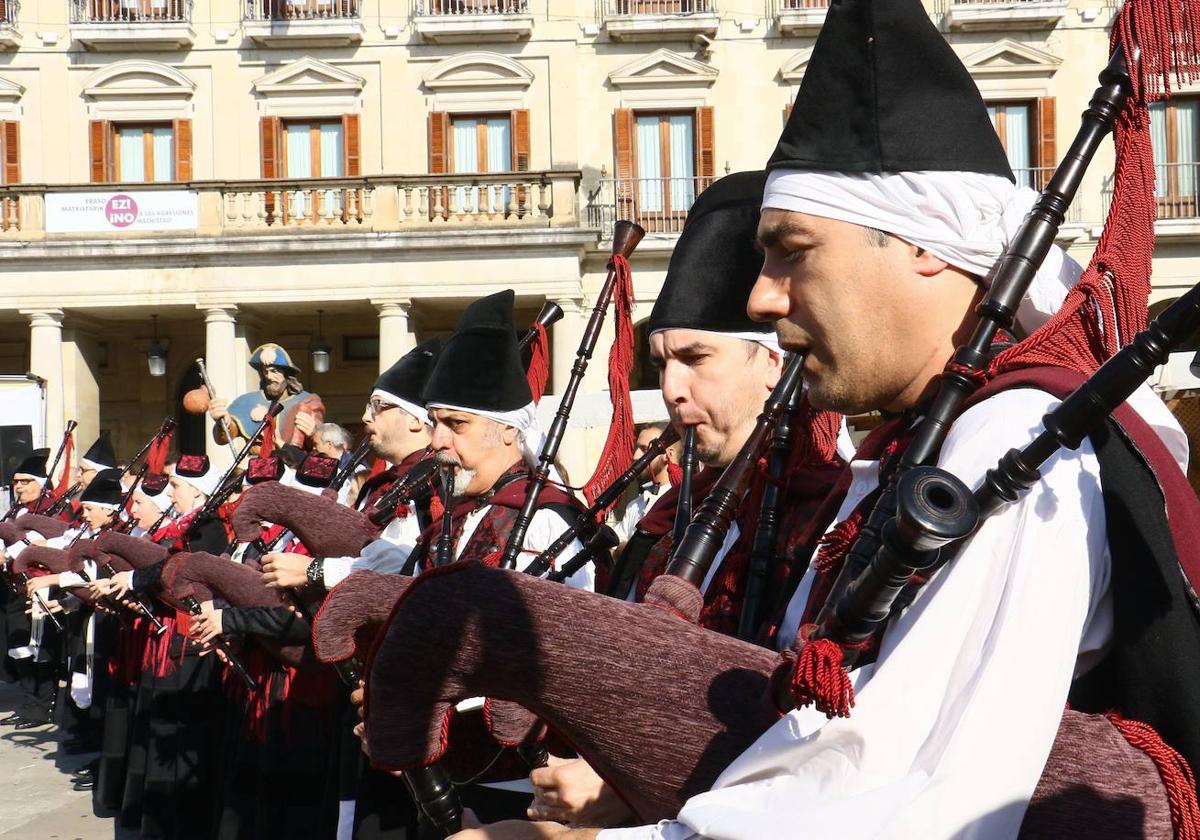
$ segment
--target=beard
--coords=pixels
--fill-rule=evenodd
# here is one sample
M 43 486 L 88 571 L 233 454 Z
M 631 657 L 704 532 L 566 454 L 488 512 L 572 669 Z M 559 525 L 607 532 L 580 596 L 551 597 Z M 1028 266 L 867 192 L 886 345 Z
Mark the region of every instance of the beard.
M 276 400 L 283 396 L 286 390 L 286 381 L 274 382 L 266 381 L 262 383 L 262 390 L 269 400 Z
M 477 471 L 463 467 L 460 461 L 446 453 L 439 453 L 434 456 L 439 466 L 454 466 L 456 469 L 454 474 L 453 485 L 450 492 L 453 497 L 465 496 L 468 488 L 475 479 Z

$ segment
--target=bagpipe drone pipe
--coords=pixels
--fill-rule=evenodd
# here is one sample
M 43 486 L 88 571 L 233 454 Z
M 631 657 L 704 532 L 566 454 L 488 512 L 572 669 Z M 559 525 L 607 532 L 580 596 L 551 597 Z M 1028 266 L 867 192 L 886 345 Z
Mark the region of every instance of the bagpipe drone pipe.
M 1125 108 L 1132 87 L 1125 61 L 1134 14 L 1153 15 L 1148 4 L 1127 3 L 1114 30 L 1122 35 L 1067 156 L 1002 258 L 985 301 L 978 307 L 982 325 L 941 379 L 947 398 L 936 400 L 885 508 L 875 527 L 880 536 L 856 570 L 828 604 L 813 640 L 829 642 L 819 647 L 799 639 L 797 653 L 779 654 L 696 627 L 706 551 L 681 552 L 641 605 L 605 599 L 501 569 L 461 563 L 427 573 L 404 589 L 367 660 L 366 748 L 375 766 L 401 771 L 435 762 L 445 748 L 445 723 L 455 702 L 481 695 L 518 703 L 540 717 L 583 756 L 644 821 L 671 818 L 689 796 L 709 790 L 724 769 L 797 702 L 797 664 L 844 677 L 841 657 L 816 663 L 803 652 L 854 642 L 891 614 L 898 585 L 976 530 L 980 517 L 1013 500 L 1037 479 L 1036 469 L 1061 446 L 1078 446 L 1085 435 L 1103 433 L 1110 414 L 1200 322 L 1200 288 L 1187 293 L 1047 416 L 1046 432 L 1019 453 L 1008 453 L 975 494 L 932 467 L 948 428 L 986 378 L 992 335 L 1009 324 L 1097 148 Z M 1021 837 L 1095 836 L 1171 836 L 1173 821 L 1192 826 L 1179 836 L 1195 836 L 1195 783 L 1183 760 L 1152 733 L 1110 717 L 1067 710 L 1022 828 Z M 694 541 L 719 544 L 729 521 L 717 504 L 705 523 L 703 505 L 693 522 Z M 1107 803 L 1136 800 L 1138 826 L 1122 824 Z M 1134 64 L 1144 71 L 1166 73 L 1167 59 L 1133 51 Z M 1172 515 L 1200 523 L 1194 495 L 1187 510 L 1172 509 Z

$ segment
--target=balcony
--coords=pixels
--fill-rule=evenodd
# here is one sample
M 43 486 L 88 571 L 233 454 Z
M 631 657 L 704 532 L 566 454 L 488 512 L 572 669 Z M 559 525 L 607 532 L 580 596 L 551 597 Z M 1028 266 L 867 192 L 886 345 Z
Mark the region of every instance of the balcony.
M 947 29 L 961 31 L 988 31 L 1049 29 L 1055 27 L 1066 15 L 1069 5 L 1068 0 L 949 0 L 944 9 L 944 22 Z
M 417 34 L 426 42 L 443 44 L 516 41 L 532 36 L 533 18 L 528 9 L 527 0 L 423 0 L 417 6 L 413 20 Z
M 714 0 L 606 0 L 604 11 L 604 25 L 611 39 L 618 41 L 636 41 L 691 40 L 699 36 L 713 38 L 717 34 L 719 22 Z
M 785 36 L 815 36 L 824 23 L 828 8 L 828 0 L 778 0 L 777 18 L 780 33 Z
M 166 51 L 191 48 L 195 39 L 195 33 L 191 25 L 192 0 L 72 0 L 69 31 L 72 39 L 88 50 L 101 52 Z
M 21 35 L 16 26 L 19 14 L 20 4 L 17 0 L 0 0 L 0 50 L 14 50 L 20 47 Z
M 1200 162 L 1162 163 L 1155 165 L 1156 207 L 1155 233 L 1158 238 L 1192 242 L 1200 241 Z M 1113 195 L 1113 181 L 1110 175 L 1105 177 L 1101 195 L 1104 218 L 1106 220 L 1112 203 Z
M 152 237 L 223 237 L 261 234 L 316 235 L 342 233 L 427 233 L 495 230 L 499 233 L 516 228 L 580 227 L 575 208 L 580 172 L 571 170 L 467 175 L 382 176 L 363 178 L 319 178 L 298 180 L 208 181 L 142 184 L 18 185 L 0 188 L 0 240 L 91 239 Z M 97 202 L 102 209 L 113 194 L 127 194 L 143 213 L 155 205 L 148 193 L 161 193 L 165 200 L 178 202 L 181 196 L 194 196 L 194 224 L 175 224 L 168 229 L 139 229 L 125 220 L 108 225 L 103 214 L 93 215 L 90 221 L 65 225 L 46 214 L 65 204 L 77 215 L 80 206 Z M 55 197 L 48 208 L 47 195 Z
M 243 25 L 246 35 L 256 44 L 266 47 L 332 47 L 357 45 L 363 40 L 365 29 L 361 15 L 362 0 L 247 0 Z
M 714 177 L 669 177 L 656 178 L 602 179 L 595 190 L 586 196 L 585 221 L 588 226 L 600 228 L 603 239 L 610 239 L 616 219 L 636 220 L 650 235 L 672 236 L 680 233 L 697 195 L 714 181 Z

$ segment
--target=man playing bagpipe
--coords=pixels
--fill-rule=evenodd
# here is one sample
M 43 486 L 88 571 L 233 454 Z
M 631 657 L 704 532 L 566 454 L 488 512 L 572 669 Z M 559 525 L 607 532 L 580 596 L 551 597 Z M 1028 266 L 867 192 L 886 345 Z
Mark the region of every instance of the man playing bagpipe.
M 263 557 L 263 568 L 269 585 L 284 588 L 310 585 L 329 590 L 354 570 L 368 569 L 385 573 L 401 573 L 423 530 L 430 525 L 431 482 L 414 480 L 431 470 L 430 423 L 421 395 L 440 350 L 441 340 L 430 339 L 406 354 L 381 375 L 375 383 L 362 418 L 372 451 L 391 465 L 365 484 L 356 501 L 355 508 L 385 524 L 379 538 L 367 545 L 360 556 L 328 557 L 272 552 Z M 412 478 L 415 485 L 405 497 L 392 500 L 385 511 L 377 504 L 397 483 Z
M 1047 196 L 1022 226 L 1035 196 L 1014 181 L 975 85 L 917 1 L 836 0 L 831 5 L 786 130 L 770 163 L 757 237 L 766 257 L 748 306 L 751 317 L 774 322 L 783 348 L 803 356 L 803 372 L 812 404 L 846 413 L 881 410 L 889 421 L 862 444 L 826 508 L 831 528 L 785 608 L 775 660 L 691 627 L 692 616 L 665 612 L 686 599 L 594 606 L 585 597 L 471 568 L 413 583 L 375 647 L 367 684 L 367 733 L 371 757 L 384 766 L 402 768 L 426 762 L 408 741 L 430 707 L 411 705 L 395 678 L 431 650 L 466 658 L 441 665 L 472 690 L 527 704 L 579 748 L 647 823 L 635 829 L 568 828 L 554 823 L 505 823 L 464 831 L 457 838 L 911 838 L 1052 836 L 1191 837 L 1200 818 L 1189 760 L 1200 758 L 1195 724 L 1199 630 L 1192 591 L 1197 578 L 1194 539 L 1177 526 L 1198 521 L 1185 479 L 1186 440 L 1162 403 L 1143 385 L 1077 440 L 1072 434 L 1037 455 L 1035 472 L 1010 454 L 1038 437 L 1043 416 L 1144 323 L 1153 215 L 1145 101 L 1133 98 L 1117 123 L 1118 190 L 1108 230 L 1086 274 L 1051 245 L 1080 169 L 1053 181 L 1070 190 Z M 1105 73 L 1072 153 L 1085 163 L 1132 91 L 1144 94 L 1141 74 L 1169 67 L 1176 18 L 1156 17 L 1156 6 L 1127 3 L 1113 29 L 1135 83 L 1114 62 Z M 486 641 L 519 642 L 496 603 L 470 617 L 488 634 L 443 648 L 435 626 L 417 642 L 413 621 L 429 619 L 428 603 L 448 612 L 442 590 L 472 591 L 470 580 L 503 592 L 517 626 L 536 626 L 539 653 L 492 650 Z M 973 522 L 947 475 L 1002 500 Z M 540 617 L 577 615 L 571 644 Z M 613 662 L 607 623 L 619 624 L 623 652 L 636 662 Z M 987 341 L 1013 312 L 1016 344 Z M 641 789 L 683 791 L 674 804 L 647 799 Z M 710 730 L 690 729 L 687 716 L 706 712 L 718 719 Z M 660 757 L 640 773 L 616 773 L 637 766 L 637 752 Z M 586 672 L 590 693 L 564 690 L 573 677 Z M 519 681 L 506 681 L 512 661 L 524 656 Z M 673 662 L 665 635 L 688 646 Z M 960 510 L 968 524 L 936 534 Z M 596 718 L 625 700 L 625 718 Z M 756 740 L 738 727 L 759 714 Z M 713 668 L 679 692 L 686 673 Z M 602 732 L 644 739 L 607 742 Z

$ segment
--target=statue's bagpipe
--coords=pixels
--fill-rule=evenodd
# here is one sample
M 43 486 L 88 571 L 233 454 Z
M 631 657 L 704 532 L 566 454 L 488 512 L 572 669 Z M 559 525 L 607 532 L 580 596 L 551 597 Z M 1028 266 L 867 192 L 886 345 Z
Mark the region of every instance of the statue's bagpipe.
M 916 571 L 934 569 L 977 530 L 981 519 L 1014 502 L 1038 480 L 1038 469 L 1055 453 L 1103 430 L 1110 415 L 1200 323 L 1200 286 L 1186 293 L 1046 416 L 1045 431 L 1029 446 L 1007 453 L 975 492 L 935 465 L 947 432 L 969 397 L 989 377 L 993 335 L 1009 327 L 1102 139 L 1120 121 L 1125 140 L 1146 125 L 1142 73 L 1167 75 L 1175 45 L 1149 18 L 1161 13 L 1163 30 L 1179 25 L 1171 13 L 1137 2 L 1126 4 L 1114 29 L 1115 49 L 1070 150 L 998 264 L 971 340 L 957 351 L 920 429 L 850 554 L 816 625 L 785 655 L 697 628 L 701 582 L 732 520 L 728 510 L 739 476 L 760 453 L 743 450 L 695 516 L 667 572 L 653 584 L 644 605 L 619 602 L 473 563 L 432 570 L 404 588 L 385 628 L 374 640 L 368 665 L 365 713 L 367 750 L 375 766 L 400 771 L 428 765 L 441 755 L 445 722 L 456 702 L 480 695 L 518 703 L 536 714 L 578 751 L 645 822 L 674 816 L 688 797 L 711 789 L 719 774 L 792 706 L 811 702 L 828 714 L 846 713 L 850 699 L 846 672 L 859 644 L 893 614 L 897 596 Z M 1132 745 L 1154 740 L 1103 716 L 1067 711 L 1022 828 L 1022 837 L 1100 834 L 1113 827 L 1112 809 L 1074 810 L 1064 792 L 1083 790 L 1095 805 L 1136 799 L 1145 827 L 1196 818 L 1194 781 L 1183 759 L 1163 744 L 1146 752 Z M 1145 15 L 1144 31 L 1157 40 L 1150 55 L 1132 46 L 1133 14 Z M 1195 76 L 1196 58 L 1185 56 L 1186 74 Z M 1137 117 L 1121 116 L 1127 104 L 1142 109 Z M 1138 70 L 1131 81 L 1125 58 Z

